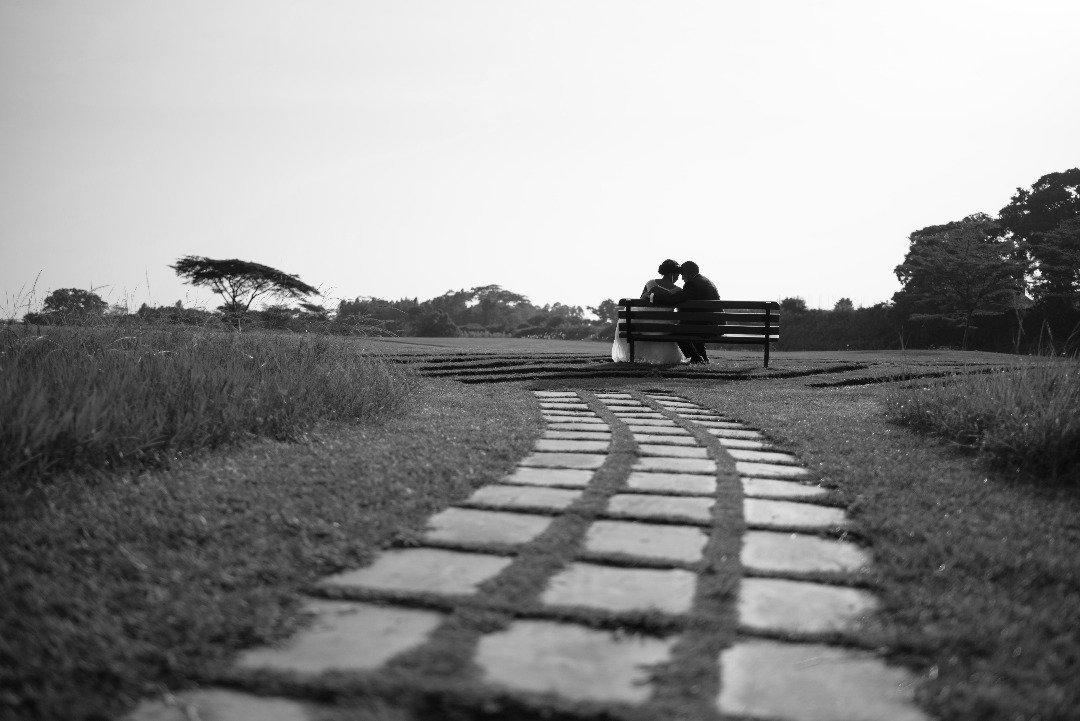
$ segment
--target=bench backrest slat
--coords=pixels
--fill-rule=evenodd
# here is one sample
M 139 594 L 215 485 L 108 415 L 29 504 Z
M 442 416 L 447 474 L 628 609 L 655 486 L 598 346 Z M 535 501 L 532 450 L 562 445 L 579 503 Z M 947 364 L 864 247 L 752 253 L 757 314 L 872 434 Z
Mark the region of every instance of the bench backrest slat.
M 712 310 L 717 308 L 732 309 L 745 309 L 764 310 L 768 307 L 775 312 L 779 312 L 779 303 L 771 301 L 722 300 L 709 300 L 691 301 L 680 304 L 679 309 L 693 309 Z M 634 307 L 659 308 L 664 306 L 655 305 L 646 300 L 636 299 L 621 299 L 618 304 L 623 307 Z
M 658 306 L 641 299 L 620 299 L 618 312 L 617 337 L 628 339 L 631 363 L 634 359 L 634 341 L 689 341 L 738 344 L 758 344 L 764 346 L 764 365 L 768 367 L 770 342 L 779 340 L 780 305 L 772 301 L 750 301 L 732 300 L 696 301 L 684 303 L 677 308 Z

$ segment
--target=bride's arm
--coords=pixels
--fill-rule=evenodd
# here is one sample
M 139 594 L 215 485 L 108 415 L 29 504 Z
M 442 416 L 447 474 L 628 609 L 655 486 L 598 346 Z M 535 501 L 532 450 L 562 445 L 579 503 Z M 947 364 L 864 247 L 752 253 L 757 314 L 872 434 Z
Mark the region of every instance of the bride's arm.
M 678 289 L 674 290 L 669 289 L 661 285 L 657 284 L 651 290 L 651 300 L 654 305 L 662 305 L 666 306 L 671 304 L 671 300 Z

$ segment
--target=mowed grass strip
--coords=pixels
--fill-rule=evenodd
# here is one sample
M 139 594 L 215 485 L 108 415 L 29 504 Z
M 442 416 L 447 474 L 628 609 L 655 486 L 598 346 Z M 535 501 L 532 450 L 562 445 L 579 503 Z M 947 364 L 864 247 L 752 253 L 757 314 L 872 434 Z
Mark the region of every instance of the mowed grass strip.
M 117 325 L 100 327 L 48 327 L 38 334 L 31 328 L 0 331 L 0 483 L 33 480 L 67 471 L 160 465 L 177 454 L 217 447 L 255 436 L 282 440 L 296 437 L 314 423 L 323 420 L 368 421 L 399 409 L 416 383 L 414 372 L 361 355 L 351 339 L 326 336 L 254 333 Z
M 1080 360 L 1070 359 L 1002 369 L 987 375 L 949 377 L 921 387 L 898 389 L 888 394 L 887 405 L 890 416 L 901 423 L 939 435 L 953 442 L 976 449 L 1001 466 L 1018 468 L 1033 479 L 1065 480 L 1080 484 Z
M 540 430 L 534 402 L 520 387 L 465 388 L 445 382 L 421 381 L 407 404 L 380 424 L 319 426 L 300 443 L 258 441 L 138 475 L 99 472 L 41 485 L 34 495 L 16 491 L 13 484 L 0 486 L 0 673 L 0 717 L 23 719 L 93 719 L 118 717 L 140 697 L 222 676 L 236 651 L 286 638 L 300 626 L 298 590 L 333 572 L 360 567 L 400 535 L 419 535 L 429 515 L 508 473 L 529 450 Z
M 866 579 L 882 601 L 875 634 L 897 659 L 922 674 L 916 700 L 935 717 L 959 721 L 991 719 L 1071 720 L 1080 706 L 1080 592 L 1080 524 L 1080 494 L 1067 485 L 1032 481 L 993 468 L 968 451 L 890 422 L 886 414 L 886 386 L 862 386 L 839 389 L 809 388 L 795 380 L 769 383 L 733 383 L 711 388 L 686 386 L 684 393 L 695 401 L 724 411 L 781 439 L 847 504 L 855 534 L 870 547 L 874 563 Z

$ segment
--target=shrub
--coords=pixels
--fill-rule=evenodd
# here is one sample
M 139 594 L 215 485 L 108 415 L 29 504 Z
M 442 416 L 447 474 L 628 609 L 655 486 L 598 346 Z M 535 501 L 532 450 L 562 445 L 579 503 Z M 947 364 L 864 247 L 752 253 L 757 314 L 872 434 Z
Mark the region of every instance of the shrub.
M 1016 467 L 1034 476 L 1053 479 L 1064 478 L 1080 483 L 1080 361 L 1073 359 L 1011 369 L 990 374 L 953 376 L 919 388 L 894 390 L 886 399 L 889 414 L 897 421 L 919 429 L 935 433 L 961 445 L 977 449 L 998 464 Z
M 173 454 L 231 443 L 252 435 L 288 440 L 318 420 L 364 421 L 396 410 L 415 382 L 407 371 L 357 353 L 346 338 L 258 333 L 243 334 L 178 327 L 167 329 L 117 327 L 51 328 L 44 335 L 0 329 L 0 479 L 42 477 L 61 471 L 161 464 Z

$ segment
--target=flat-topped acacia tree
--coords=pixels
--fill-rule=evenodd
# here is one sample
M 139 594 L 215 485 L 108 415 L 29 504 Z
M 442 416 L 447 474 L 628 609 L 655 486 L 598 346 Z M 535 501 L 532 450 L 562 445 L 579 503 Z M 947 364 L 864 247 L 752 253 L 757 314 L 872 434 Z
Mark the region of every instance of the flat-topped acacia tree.
M 214 259 L 198 256 L 184 256 L 171 266 L 179 276 L 195 286 L 208 287 L 224 299 L 221 309 L 234 317 L 239 329 L 241 316 L 247 312 L 255 300 L 262 297 L 270 298 L 299 300 L 319 293 L 315 288 L 301 281 L 299 277 L 262 264 L 236 259 Z

